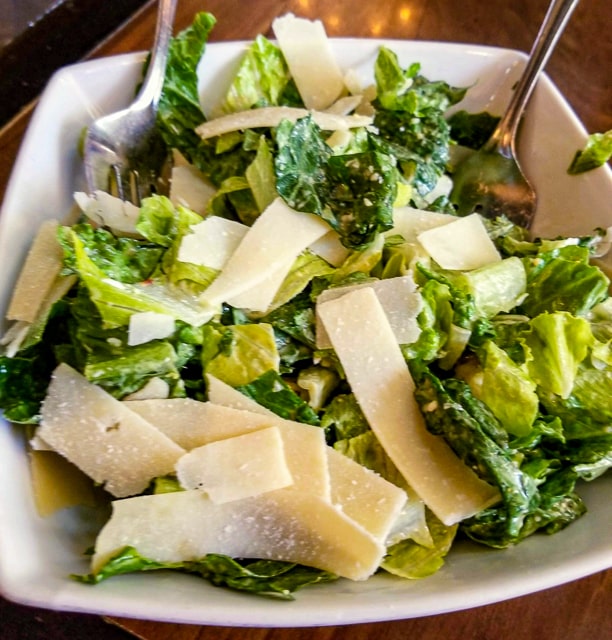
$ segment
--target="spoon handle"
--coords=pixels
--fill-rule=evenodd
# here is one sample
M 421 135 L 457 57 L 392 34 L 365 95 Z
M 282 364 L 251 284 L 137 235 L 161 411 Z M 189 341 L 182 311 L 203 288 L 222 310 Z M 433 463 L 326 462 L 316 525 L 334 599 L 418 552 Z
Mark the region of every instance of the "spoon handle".
M 540 73 L 547 62 L 571 14 L 580 0 L 552 0 L 532 48 L 522 75 L 519 80 L 506 110 L 485 148 L 488 151 L 498 151 L 509 158 L 514 153 L 514 141 L 519 123 L 523 112 L 537 82 Z
M 150 106 L 156 109 L 162 90 L 168 54 L 169 44 L 172 32 L 177 0 L 158 0 L 157 19 L 153 46 L 146 74 L 135 102 L 138 107 L 146 108 Z

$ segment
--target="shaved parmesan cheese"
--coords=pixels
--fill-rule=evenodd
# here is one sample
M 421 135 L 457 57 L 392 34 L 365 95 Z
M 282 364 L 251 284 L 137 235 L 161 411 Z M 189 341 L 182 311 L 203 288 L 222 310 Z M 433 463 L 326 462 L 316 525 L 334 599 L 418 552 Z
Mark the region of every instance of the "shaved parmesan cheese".
M 409 206 L 393 208 L 393 227 L 389 230 L 385 232 L 385 236 L 400 235 L 408 242 L 417 242 L 417 238 L 419 234 L 427 230 L 448 224 L 459 219 L 453 215 L 417 209 Z
M 257 413 L 206 403 L 206 421 L 201 430 L 208 442 L 215 441 L 274 426 L 278 427 L 284 446 L 286 461 L 294 482 L 294 489 L 302 491 L 308 491 L 329 499 L 330 493 L 329 474 L 327 465 L 325 435 L 321 428 L 314 426 Z
M 328 232 L 309 246 L 309 250 L 322 258 L 335 267 L 339 267 L 346 259 L 350 252 L 341 242 L 339 235 L 336 230 L 330 229 Z
M 279 265 L 274 269 L 268 272 L 266 276 L 254 287 L 233 298 L 231 302 L 234 306 L 256 312 L 266 313 L 274 301 L 275 297 L 290 271 L 295 261 L 294 257 L 289 257 L 287 261 Z
M 113 502 L 113 514 L 98 536 L 91 569 L 96 572 L 114 555 L 126 546 L 134 546 L 142 556 L 163 563 L 197 560 L 212 552 L 233 557 L 257 558 L 292 562 L 321 569 L 354 580 L 365 580 L 376 571 L 386 551 L 386 547 L 339 510 L 320 497 L 288 488 L 222 504 L 215 504 L 200 491 L 195 490 L 143 496 Z
M 185 449 L 190 450 L 212 442 L 224 440 L 274 426 L 278 428 L 283 442 L 286 462 L 296 489 L 307 491 L 329 498 L 330 492 L 324 432 L 318 427 L 282 419 L 218 380 L 219 385 L 233 392 L 246 400 L 244 408 L 239 408 L 184 398 L 129 402 L 125 404 Z
M 370 126 L 374 120 L 371 116 L 361 115 L 342 115 L 293 107 L 264 107 L 225 115 L 205 122 L 196 128 L 196 132 L 203 140 L 234 131 L 266 127 L 276 127 L 284 120 L 296 121 L 307 116 L 311 115 L 315 123 L 323 130 L 333 131 L 339 129 L 349 129 Z
M 457 218 L 448 224 L 421 232 L 417 237 L 421 244 L 429 254 L 442 268 L 452 270 L 472 270 L 502 259 L 490 237 L 479 214 L 475 213 L 462 218 Z
M 360 104 L 362 100 L 362 95 L 350 95 L 342 97 L 337 100 L 326 109 L 325 110 L 326 113 L 332 113 L 342 115 L 347 115 L 353 112 Z
M 273 31 L 303 101 L 308 108 L 317 109 L 325 109 L 335 101 L 344 90 L 343 76 L 334 55 L 323 24 L 320 20 L 313 21 L 288 14 L 274 20 L 272 24 Z
M 207 374 L 206 377 L 208 396 L 211 403 L 237 409 L 239 409 L 273 417 L 278 417 L 276 414 L 226 383 L 212 375 Z
M 104 483 L 107 490 L 117 498 L 137 494 L 145 490 L 152 478 L 174 472 L 174 464 L 185 451 L 169 438 L 102 389 L 89 382 L 79 373 L 67 365 L 61 363 L 55 370 L 41 409 L 41 422 L 36 434 L 98 483 Z
M 166 338 L 172 335 L 175 330 L 175 320 L 172 316 L 165 314 L 153 312 L 138 312 L 131 315 L 129 320 L 128 339 L 128 345 L 132 346 L 149 342 L 153 340 Z
M 28 253 L 13 292 L 6 315 L 7 320 L 15 320 L 33 323 L 36 319 L 42 304 L 50 291 L 59 275 L 63 262 L 63 252 L 57 238 L 58 222 L 54 220 L 48 220 L 41 225 Z
M 74 197 L 77 204 L 86 216 L 99 225 L 108 227 L 118 235 L 133 235 L 140 236 L 136 226 L 140 211 L 139 207 L 128 201 L 125 201 L 106 192 L 98 190 L 91 195 L 81 192 L 75 192 Z
M 278 427 L 270 427 L 224 440 L 214 442 L 194 449 L 180 458 L 176 466 L 178 480 L 185 489 L 199 489 L 205 492 L 212 501 L 219 504 L 258 495 L 265 492 L 283 488 L 292 484 L 293 480 L 286 463 L 282 439 Z
M 217 190 L 205 177 L 198 169 L 191 165 L 180 164 L 173 166 L 171 174 L 170 189 L 169 197 L 171 201 L 175 206 L 179 205 L 187 208 L 201 215 L 204 215 L 208 203 L 215 194 Z
M 317 310 L 320 305 L 360 288 L 371 288 L 374 292 L 383 309 L 398 344 L 411 344 L 417 340 L 421 330 L 416 319 L 422 308 L 423 301 L 411 274 L 399 277 L 380 280 L 324 290 L 317 299 Z M 318 349 L 326 349 L 332 346 L 328 335 L 317 311 L 316 321 L 316 345 Z
M 221 273 L 203 293 L 201 299 L 213 307 L 225 301 L 235 307 L 243 307 L 242 293 L 249 292 L 247 300 L 253 305 L 255 301 L 259 310 L 267 308 L 268 291 L 264 299 L 254 301 L 255 292 L 251 290 L 277 270 L 288 266 L 290 259 L 296 258 L 306 247 L 329 231 L 329 225 L 320 218 L 312 214 L 297 212 L 286 205 L 282 199 L 278 198 L 265 209 L 245 235 L 241 242 L 229 259 Z
M 330 487 L 329 500 L 346 514 L 364 527 L 376 538 L 384 540 L 406 502 L 406 493 L 401 489 L 389 483 L 374 473 L 326 445 L 325 449 Z M 223 382 L 209 375 L 207 377 L 209 396 L 212 402 L 269 416 L 276 416 L 272 412 Z M 315 462 L 308 463 L 312 468 L 320 462 Z
M 406 502 L 407 496 L 404 491 L 370 470 L 339 452 L 331 447 L 327 447 L 327 451 L 331 488 L 331 499 L 332 503 L 340 506 L 343 512 L 361 525 L 377 539 L 384 542 Z
M 123 400 L 129 409 L 139 415 L 145 420 L 153 425 L 181 447 L 188 451 L 211 441 L 205 434 L 205 428 L 207 412 L 207 403 L 188 398 L 159 399 L 153 398 L 149 399 Z
M 4 356 L 8 357 L 14 357 L 21 348 L 25 346 L 32 335 L 36 340 L 36 334 L 45 323 L 54 304 L 68 293 L 77 280 L 76 275 L 63 276 L 59 275 L 55 280 L 50 289 L 40 304 L 38 308 L 34 322 L 29 322 L 21 320 L 14 322 L 0 339 L 0 345 L 5 346 Z
M 170 389 L 169 384 L 161 378 L 157 377 L 152 377 L 141 389 L 123 397 L 123 401 L 130 400 L 164 399 L 169 397 Z
M 483 481 L 457 457 L 443 439 L 428 432 L 414 394 L 414 383 L 383 309 L 372 288 L 361 288 L 319 306 L 319 313 L 360 407 L 381 444 L 404 478 L 443 523 L 451 525 L 480 511 L 498 501 L 500 497 L 497 490 Z
M 219 270 L 223 268 L 248 231 L 248 227 L 244 224 L 217 216 L 209 216 L 200 223 L 191 227 L 192 233 L 183 236 L 178 253 L 178 260 Z

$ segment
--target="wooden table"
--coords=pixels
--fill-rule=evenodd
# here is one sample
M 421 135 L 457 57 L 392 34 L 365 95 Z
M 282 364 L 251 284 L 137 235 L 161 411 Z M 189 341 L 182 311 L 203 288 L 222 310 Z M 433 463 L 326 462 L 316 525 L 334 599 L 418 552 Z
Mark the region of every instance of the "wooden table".
M 396 622 L 302 629 L 250 629 L 188 626 L 136 620 L 105 619 L 68 613 L 45 612 L 0 601 L 0 636 L 3 640 L 80 638 L 91 637 L 101 640 L 128 638 L 130 633 L 147 640 L 282 640 L 364 640 L 417 638 L 424 640 L 447 638 L 486 638 L 522 640 L 540 639 L 597 640 L 612 637 L 612 570 L 549 590 L 497 604 L 444 615 Z M 218 20 L 211 41 L 249 39 L 259 33 L 270 35 L 270 24 L 275 16 L 290 11 L 302 16 L 323 19 L 331 36 L 382 37 L 464 42 L 492 45 L 529 51 L 549 0 L 546 0 L 318 0 L 180 0 L 176 20 L 176 29 L 186 27 L 196 11 L 209 10 Z M 584 0 L 576 11 L 546 69 L 590 132 L 612 129 L 612 78 L 610 70 L 612 43 L 609 33 L 612 11 L 609 0 Z M 104 43 L 91 42 L 90 58 L 149 48 L 151 41 L 155 16 L 154 3 L 150 3 Z M 0 196 L 4 191 L 13 162 L 31 113 L 30 106 L 0 132 Z

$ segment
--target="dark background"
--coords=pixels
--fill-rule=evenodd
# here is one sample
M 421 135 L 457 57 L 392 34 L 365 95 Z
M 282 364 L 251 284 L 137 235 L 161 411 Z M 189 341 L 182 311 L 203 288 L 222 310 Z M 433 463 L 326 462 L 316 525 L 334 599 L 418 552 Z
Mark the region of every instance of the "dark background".
M 53 71 L 64 65 L 76 62 L 145 4 L 148 0 L 0 0 L 0 102 L 0 128 L 40 93 Z

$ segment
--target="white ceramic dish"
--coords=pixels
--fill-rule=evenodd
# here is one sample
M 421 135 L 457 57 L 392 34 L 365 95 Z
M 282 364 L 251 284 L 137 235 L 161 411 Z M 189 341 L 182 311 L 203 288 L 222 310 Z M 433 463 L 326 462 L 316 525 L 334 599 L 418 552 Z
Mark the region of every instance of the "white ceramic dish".
M 612 566 L 612 545 L 608 536 L 612 523 L 612 474 L 580 489 L 590 512 L 555 537 L 535 536 L 512 550 L 494 551 L 466 543 L 453 550 L 444 568 L 434 576 L 420 581 L 405 581 L 381 574 L 361 584 L 346 580 L 301 590 L 292 604 L 221 590 L 198 578 L 165 572 L 120 576 L 93 587 L 72 581 L 68 574 L 88 572 L 82 553 L 92 542 L 96 531 L 92 514 L 73 509 L 42 520 L 35 512 L 22 434 L 0 418 L 0 589 L 7 598 L 34 606 L 167 621 L 235 626 L 314 626 L 388 620 L 422 616 L 469 608 L 511 598 L 571 581 Z M 0 217 L 0 313 L 3 318 L 10 291 L 35 229 L 45 218 L 61 217 L 69 210 L 73 191 L 84 186 L 76 144 L 82 127 L 98 115 L 128 104 L 144 55 L 134 54 L 84 63 L 61 70 L 51 80 L 34 115 L 13 172 Z M 612 225 L 612 176 L 608 167 L 572 178 L 565 171 L 576 149 L 584 144 L 586 133 L 549 78 L 542 77 L 524 122 L 519 151 L 527 171 L 540 193 L 540 208 L 534 232 L 549 236 L 561 233 L 588 233 L 593 227 Z M 500 113 L 525 58 L 518 52 L 483 47 L 423 42 L 386 41 L 405 65 L 420 60 L 424 75 L 459 85 L 474 85 L 462 106 L 471 111 L 484 109 Z M 241 42 L 209 45 L 201 68 L 203 105 L 208 108 L 218 97 L 244 46 Z M 344 39 L 332 41 L 342 67 L 356 69 L 365 81 L 371 81 L 373 61 L 381 41 Z

